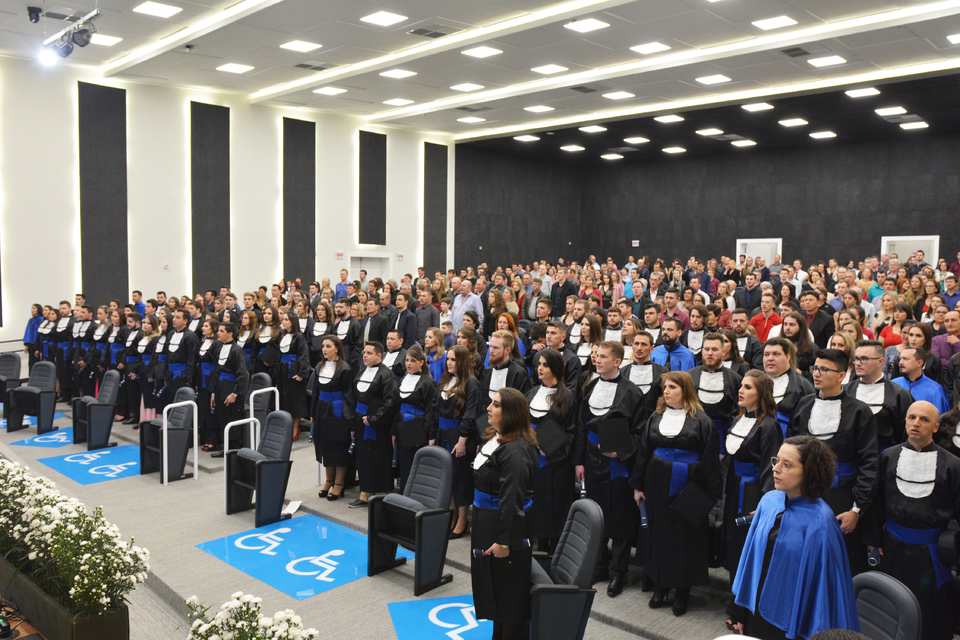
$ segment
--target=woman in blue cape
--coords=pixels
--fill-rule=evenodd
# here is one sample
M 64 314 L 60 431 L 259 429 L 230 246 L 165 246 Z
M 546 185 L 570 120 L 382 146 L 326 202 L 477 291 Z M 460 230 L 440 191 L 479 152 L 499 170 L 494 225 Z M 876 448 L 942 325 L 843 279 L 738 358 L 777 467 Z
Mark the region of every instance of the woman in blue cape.
M 840 527 L 831 509 L 819 496 L 834 483 L 835 458 L 828 446 L 810 435 L 787 438 L 773 461 L 775 491 L 768 492 L 760 501 L 751 524 L 733 586 L 735 604 L 732 619 L 741 633 L 765 640 L 802 638 L 807 639 L 822 630 L 838 628 L 860 631 L 850 568 Z

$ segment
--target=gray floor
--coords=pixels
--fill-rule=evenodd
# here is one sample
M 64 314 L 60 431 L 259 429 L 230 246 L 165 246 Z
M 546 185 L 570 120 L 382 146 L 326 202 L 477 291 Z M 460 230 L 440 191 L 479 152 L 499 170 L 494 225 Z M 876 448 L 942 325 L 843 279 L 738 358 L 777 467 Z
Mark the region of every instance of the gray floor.
M 124 537 L 131 537 L 151 551 L 151 572 L 147 583 L 134 592 L 130 600 L 133 639 L 186 638 L 187 630 L 185 598 L 194 595 L 216 608 L 237 590 L 263 597 L 265 613 L 290 608 L 302 616 L 305 625 L 321 629 L 321 638 L 396 638 L 386 603 L 414 600 L 412 584 L 413 567 L 408 565 L 372 578 L 364 578 L 300 602 L 233 568 L 195 547 L 199 543 L 254 528 L 253 512 L 224 516 L 222 462 L 201 453 L 200 480 L 183 480 L 162 488 L 156 475 L 137 476 L 83 486 L 35 461 L 39 458 L 86 450 L 72 444 L 57 450 L 7 445 L 36 434 L 35 427 L 11 434 L 0 429 L 0 455 L 28 464 L 33 473 L 51 478 L 63 493 L 74 496 L 88 505 L 102 505 L 108 520 L 118 525 Z M 640 592 L 638 571 L 631 570 L 630 583 L 620 596 L 612 600 L 600 584 L 585 638 L 616 640 L 640 636 L 656 640 L 707 639 L 725 634 L 724 617 L 728 585 L 724 571 L 713 571 L 711 586 L 692 589 L 690 611 L 679 619 L 669 609 L 651 610 L 646 604 L 650 594 Z M 304 437 L 294 445 L 292 473 L 286 499 L 303 501 L 301 512 L 311 513 L 363 532 L 366 526 L 366 509 L 347 509 L 346 500 L 331 503 L 316 496 L 316 466 L 312 446 Z M 447 564 L 455 580 L 423 597 L 432 598 L 470 594 L 469 540 L 451 540 Z M 136 443 L 136 432 L 130 427 L 115 423 L 113 439 L 122 445 Z M 69 427 L 68 407 L 58 404 L 58 411 L 68 414 L 56 424 Z M 347 492 L 350 499 L 356 497 L 356 490 Z

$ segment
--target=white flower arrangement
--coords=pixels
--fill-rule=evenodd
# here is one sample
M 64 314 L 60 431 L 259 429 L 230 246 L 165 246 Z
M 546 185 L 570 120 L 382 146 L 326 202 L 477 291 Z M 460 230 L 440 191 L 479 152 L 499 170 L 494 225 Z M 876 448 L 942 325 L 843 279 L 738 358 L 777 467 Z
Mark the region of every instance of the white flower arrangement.
M 50 480 L 30 475 L 28 468 L 5 459 L 0 459 L 0 550 L 8 560 L 42 589 L 78 617 L 97 615 L 124 605 L 128 593 L 145 580 L 149 569 L 149 551 L 121 539 L 118 528 L 104 520 L 101 507 L 96 507 L 91 515 L 78 500 L 62 495 Z
M 208 620 L 209 606 L 202 605 L 196 596 L 187 599 L 186 603 L 190 609 L 193 622 L 187 640 L 314 640 L 319 632 L 312 628 L 304 629 L 301 618 L 290 609 L 276 612 L 272 617 L 261 615 L 261 598 L 241 592 L 236 592 L 231 596 L 231 600 L 223 604 L 212 620 Z

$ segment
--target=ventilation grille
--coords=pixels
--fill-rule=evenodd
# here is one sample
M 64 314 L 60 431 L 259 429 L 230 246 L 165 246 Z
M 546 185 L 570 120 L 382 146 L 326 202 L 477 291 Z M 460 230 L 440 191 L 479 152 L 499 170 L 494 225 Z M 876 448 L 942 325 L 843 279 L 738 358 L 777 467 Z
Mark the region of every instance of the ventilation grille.
M 586 94 L 595 92 L 598 90 L 585 85 L 569 87 L 571 90 Z
M 475 113 L 492 110 L 492 107 L 480 105 L 473 106 L 465 106 L 456 108 L 456 110 L 462 111 L 468 113 Z
M 429 25 L 408 31 L 406 34 L 434 39 L 460 32 L 462 29 L 448 25 L 438 24 Z
M 794 58 L 807 56 L 815 54 L 829 53 L 832 51 L 819 43 L 808 43 L 801 47 L 792 47 L 780 51 L 789 57 Z
M 633 152 L 639 151 L 639 149 L 632 147 L 619 147 L 615 148 L 609 148 L 608 151 L 620 153 Z
M 293 66 L 296 68 L 315 71 L 322 71 L 330 69 L 334 65 L 324 65 L 323 63 L 316 61 L 306 61 L 308 62 L 300 63 Z
M 923 118 L 918 115 L 914 114 L 904 114 L 900 115 L 888 116 L 882 118 L 891 123 L 895 123 L 914 122 L 923 120 Z
M 712 139 L 720 141 L 728 141 L 743 140 L 745 137 L 735 134 L 723 134 L 725 135 L 712 136 L 708 136 Z

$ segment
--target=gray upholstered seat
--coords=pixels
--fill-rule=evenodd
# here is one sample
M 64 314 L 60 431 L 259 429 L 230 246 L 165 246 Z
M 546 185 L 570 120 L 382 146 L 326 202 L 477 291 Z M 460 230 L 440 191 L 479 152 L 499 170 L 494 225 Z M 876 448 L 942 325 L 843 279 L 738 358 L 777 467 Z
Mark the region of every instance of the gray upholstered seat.
M 184 473 L 188 453 L 193 441 L 193 430 L 195 405 L 185 405 L 172 408 L 167 413 L 167 427 L 168 449 L 166 456 L 168 480 L 173 481 L 193 477 L 193 473 Z M 162 447 L 162 438 L 163 416 L 147 422 L 141 423 L 139 431 L 140 455 L 140 475 L 161 471 L 165 456 Z M 196 400 L 196 394 L 191 387 L 184 387 L 177 390 L 172 404 Z M 162 472 L 158 480 L 163 481 Z
M 225 456 L 226 509 L 228 514 L 255 508 L 256 527 L 265 526 L 289 517 L 281 514 L 292 461 L 289 460 L 293 439 L 293 418 L 285 411 L 273 411 L 266 416 L 261 432 L 260 443 L 256 450 L 246 448 L 228 451 Z M 254 504 L 254 491 L 257 499 Z
M 56 401 L 56 367 L 53 362 L 41 361 L 34 364 L 31 370 L 27 385 L 8 389 L 4 409 L 4 416 L 7 420 L 7 431 L 12 432 L 24 429 L 23 420 L 25 415 L 37 416 L 37 433 L 42 434 L 54 430 L 53 423 Z
M 105 373 L 96 398 L 88 396 L 74 399 L 73 404 L 73 443 L 78 444 L 86 442 L 88 450 L 95 450 L 117 445 L 109 441 L 111 436 L 114 414 L 120 387 L 120 373 L 114 369 Z
M 862 633 L 874 640 L 917 640 L 921 634 L 921 614 L 918 599 L 903 583 L 888 575 L 877 570 L 859 574 L 853 578 L 853 582 L 859 619 Z
M 8 390 L 19 386 L 21 373 L 21 358 L 19 353 L 13 352 L 0 353 L 0 391 L 3 395 L 1 397 L 5 397 Z

